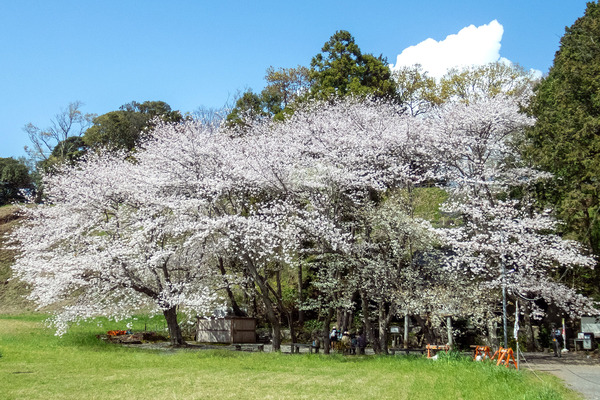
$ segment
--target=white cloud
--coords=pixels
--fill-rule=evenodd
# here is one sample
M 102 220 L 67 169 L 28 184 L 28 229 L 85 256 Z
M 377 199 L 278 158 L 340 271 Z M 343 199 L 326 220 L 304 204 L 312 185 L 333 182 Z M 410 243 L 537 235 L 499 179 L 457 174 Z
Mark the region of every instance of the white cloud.
M 460 68 L 500 61 L 510 63 L 507 59 L 500 57 L 501 40 L 504 30 L 503 26 L 495 19 L 488 24 L 477 27 L 471 25 L 462 29 L 456 34 L 450 35 L 440 42 L 430 38 L 414 46 L 408 47 L 397 56 L 396 65 L 391 65 L 392 69 L 419 64 L 433 77 L 439 78 L 445 74 L 448 69 L 455 67 Z

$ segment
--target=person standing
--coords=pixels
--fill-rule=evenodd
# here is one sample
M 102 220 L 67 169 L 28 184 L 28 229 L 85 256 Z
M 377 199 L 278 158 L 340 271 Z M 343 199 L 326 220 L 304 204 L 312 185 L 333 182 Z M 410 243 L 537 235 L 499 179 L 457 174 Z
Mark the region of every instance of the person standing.
M 366 341 L 365 333 L 364 332 L 360 332 L 359 334 L 358 341 L 359 353 L 360 355 L 364 355 L 365 353 L 365 349 L 367 344 Z
M 562 355 L 561 351 L 563 342 L 563 338 L 562 333 L 560 329 L 555 329 L 555 327 L 553 327 L 552 334 L 553 345 L 554 351 L 554 357 L 561 357 Z
M 333 350 L 335 350 L 337 341 L 338 341 L 338 333 L 336 328 L 335 325 L 329 335 L 330 343 L 330 348 Z

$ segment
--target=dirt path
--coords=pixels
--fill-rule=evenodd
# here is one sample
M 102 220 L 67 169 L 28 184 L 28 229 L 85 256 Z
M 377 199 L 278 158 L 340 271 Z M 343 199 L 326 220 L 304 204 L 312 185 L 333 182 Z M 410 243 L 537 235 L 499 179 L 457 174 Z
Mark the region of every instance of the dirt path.
M 531 368 L 534 370 L 548 372 L 560 378 L 571 388 L 583 394 L 587 400 L 600 400 L 600 360 L 595 357 L 587 357 L 587 354 L 579 352 L 577 353 L 564 353 L 561 358 L 555 358 L 552 354 L 542 353 L 526 353 L 521 361 L 521 368 Z

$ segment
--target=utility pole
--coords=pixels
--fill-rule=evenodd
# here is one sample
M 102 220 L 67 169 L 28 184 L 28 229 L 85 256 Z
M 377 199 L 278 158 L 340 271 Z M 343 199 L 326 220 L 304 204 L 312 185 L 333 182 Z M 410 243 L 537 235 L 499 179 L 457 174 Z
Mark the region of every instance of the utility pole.
M 503 320 L 504 342 L 504 348 L 508 348 L 507 333 L 507 310 L 506 287 L 506 267 L 504 261 L 502 261 L 502 286 L 503 308 Z

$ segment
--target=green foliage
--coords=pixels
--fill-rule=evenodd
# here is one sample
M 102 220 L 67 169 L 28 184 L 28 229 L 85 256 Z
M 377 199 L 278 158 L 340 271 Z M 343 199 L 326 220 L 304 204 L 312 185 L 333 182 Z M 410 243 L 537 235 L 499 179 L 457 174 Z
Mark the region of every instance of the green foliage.
M 154 125 L 153 120 L 158 118 L 166 122 L 180 122 L 183 118 L 179 111 L 173 111 L 167 103 L 160 101 L 148 101 L 141 103 L 134 102 L 123 105 L 118 111 L 112 111 L 94 118 L 93 124 L 85 133 L 83 137 L 83 141 L 85 145 L 92 149 L 106 148 L 112 151 L 119 150 L 123 150 L 130 151 L 134 149 Z
M 314 320 L 311 320 L 305 321 L 304 326 L 304 330 L 310 333 L 315 332 L 315 331 L 319 332 L 323 331 L 323 321 L 312 319 Z
M 587 244 L 596 255 L 600 255 L 600 163 L 600 4 L 590 1 L 583 16 L 566 29 L 548 76 L 537 86 L 533 100 L 528 110 L 537 120 L 535 126 L 527 132 L 529 144 L 525 151 L 530 160 L 554 174 L 553 188 L 545 187 L 540 199 L 556 204 L 559 216 L 566 222 L 565 233 Z M 570 278 L 586 286 L 586 293 L 600 296 L 600 275 L 597 271 L 584 278 L 575 272 Z
M 13 201 L 20 201 L 24 200 L 20 191 L 24 189 L 32 189 L 32 181 L 27 167 L 24 162 L 13 158 L 0 158 L 0 205 L 8 204 Z
M 438 362 L 445 362 L 448 364 L 472 363 L 472 359 L 470 355 L 465 355 L 459 351 L 455 350 L 452 350 L 447 352 L 441 351 L 437 353 L 438 358 L 437 359 Z
M 244 129 L 247 120 L 256 120 L 264 118 L 271 118 L 276 121 L 280 121 L 292 114 L 299 104 L 309 99 L 329 100 L 334 97 L 343 96 L 370 96 L 381 98 L 396 99 L 396 84 L 392 77 L 391 71 L 385 58 L 362 53 L 351 34 L 346 31 L 338 31 L 323 45 L 322 52 L 311 59 L 311 68 L 300 66 L 293 68 L 268 68 L 265 77 L 267 85 L 259 94 L 249 90 L 243 93 L 226 119 L 229 126 Z
M 416 115 L 424 113 L 443 102 L 440 92 L 439 86 L 434 78 L 429 77 L 419 64 L 412 67 L 404 67 L 394 71 L 393 76 L 396 86 L 396 94 L 400 103 L 406 106 L 411 115 Z
M 247 120 L 255 120 L 268 117 L 278 121 L 284 120 L 287 116 L 293 113 L 295 103 L 299 97 L 307 91 L 309 86 L 309 72 L 308 68 L 301 66 L 294 68 L 282 68 L 275 70 L 272 66 L 267 69 L 265 78 L 267 85 L 258 95 L 251 90 L 246 91 L 242 95 L 236 102 L 235 106 L 226 118 L 227 123 L 231 126 L 244 127 Z
M 265 79 L 267 83 L 265 90 L 271 92 L 273 96 L 279 99 L 280 103 L 278 106 L 282 111 L 292 107 L 297 98 L 307 92 L 311 85 L 310 78 L 310 70 L 306 67 L 300 65 L 294 68 L 280 68 L 276 70 L 272 66 L 267 69 Z
M 245 120 L 255 120 L 263 117 L 267 115 L 267 113 L 264 109 L 265 105 L 263 98 L 250 90 L 248 90 L 237 100 L 235 106 L 226 118 L 228 125 L 241 127 L 245 126 Z
M 502 62 L 495 62 L 480 66 L 467 67 L 461 70 L 455 69 L 451 70 L 441 79 L 439 93 L 440 98 L 444 101 L 451 99 L 458 99 L 467 103 L 477 98 L 504 94 L 512 96 L 519 96 L 525 93 L 532 88 L 536 80 L 532 73 L 524 70 L 521 66 Z
M 545 326 L 541 326 L 539 336 L 539 343 L 542 348 L 549 348 L 552 346 L 551 337 L 551 331 Z
M 47 172 L 52 170 L 56 166 L 60 165 L 64 163 L 73 164 L 80 160 L 86 153 L 89 147 L 84 142 L 83 138 L 79 136 L 71 136 L 56 145 L 50 156 L 39 164 L 42 169 Z
M 395 98 L 395 86 L 387 60 L 381 56 L 377 57 L 369 54 L 363 55 L 354 38 L 348 31 L 342 30 L 336 32 L 324 45 L 320 53 L 311 60 L 310 80 L 311 79 L 310 97 L 327 100 L 333 97 L 350 95 L 361 96 L 369 95 L 384 98 Z
M 402 194 L 405 198 L 405 202 L 409 202 L 412 206 L 412 212 L 414 217 L 421 218 L 436 224 L 443 224 L 444 218 L 440 210 L 440 206 L 448 199 L 448 193 L 442 189 L 437 187 L 418 187 L 411 190 L 412 191 L 405 190 Z

